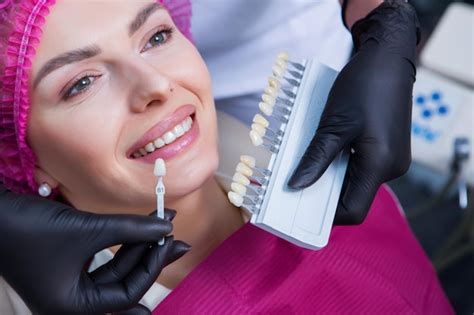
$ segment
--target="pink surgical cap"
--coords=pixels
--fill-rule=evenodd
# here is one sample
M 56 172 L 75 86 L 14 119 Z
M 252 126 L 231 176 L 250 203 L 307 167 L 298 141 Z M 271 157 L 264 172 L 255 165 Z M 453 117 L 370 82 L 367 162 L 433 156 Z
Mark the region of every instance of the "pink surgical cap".
M 56 0 L 0 0 L 0 129 L 0 181 L 4 183 L 7 188 L 18 193 L 34 193 L 39 188 L 34 179 L 34 171 L 36 158 L 33 152 L 26 142 L 27 123 L 30 104 L 28 89 L 28 70 L 31 66 L 42 32 L 42 27 L 49 12 L 49 8 L 56 3 Z M 187 38 L 191 39 L 190 25 L 191 15 L 191 5 L 190 0 L 158 0 L 169 12 L 178 28 Z

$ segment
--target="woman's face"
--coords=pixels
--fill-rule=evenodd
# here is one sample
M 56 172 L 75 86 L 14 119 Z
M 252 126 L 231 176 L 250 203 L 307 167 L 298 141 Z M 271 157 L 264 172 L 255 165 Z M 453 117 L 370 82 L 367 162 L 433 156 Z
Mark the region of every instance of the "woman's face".
M 30 86 L 31 104 L 27 140 L 37 157 L 37 170 L 35 175 L 38 182 L 56 182 L 63 195 L 76 207 L 93 211 L 112 212 L 148 211 L 154 208 L 156 179 L 153 174 L 154 162 L 158 157 L 166 160 L 167 174 L 165 180 L 167 200 L 178 199 L 199 188 L 214 172 L 218 164 L 216 120 L 209 73 L 197 50 L 178 30 L 167 11 L 153 1 L 90 1 L 62 0 L 52 7 L 43 29 L 43 34 L 30 72 Z

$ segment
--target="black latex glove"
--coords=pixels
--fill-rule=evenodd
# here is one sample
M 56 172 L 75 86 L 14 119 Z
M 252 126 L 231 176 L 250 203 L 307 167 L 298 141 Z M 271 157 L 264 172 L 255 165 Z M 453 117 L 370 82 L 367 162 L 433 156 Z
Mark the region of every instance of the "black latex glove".
M 102 314 L 130 309 L 127 314 L 147 314 L 147 309 L 136 304 L 157 278 L 163 267 L 182 256 L 190 247 L 181 241 L 174 241 L 172 236 L 167 236 L 164 246 L 157 246 L 157 240 L 171 232 L 172 228 L 171 220 L 177 213 L 173 210 L 166 210 L 164 221 L 152 216 L 124 215 L 100 215 L 76 210 L 65 205 L 30 195 L 17 195 L 9 192 L 0 184 L 0 273 L 24 300 L 34 314 Z M 105 248 L 125 243 L 110 262 L 90 273 L 86 272 L 84 268 L 88 261 L 97 252 Z
M 318 180 L 339 152 L 350 147 L 354 151 L 351 155 L 336 214 L 334 224 L 359 224 L 364 220 L 379 187 L 382 183 L 400 176 L 408 170 L 411 160 L 410 135 L 411 129 L 412 93 L 416 72 L 414 62 L 419 29 L 415 10 L 411 5 L 402 1 L 388 1 L 384 2 L 365 18 L 356 22 L 352 28 L 352 34 L 356 52 L 349 62 L 339 74 L 332 88 L 316 134 L 291 178 L 288 185 L 295 189 L 308 187 Z

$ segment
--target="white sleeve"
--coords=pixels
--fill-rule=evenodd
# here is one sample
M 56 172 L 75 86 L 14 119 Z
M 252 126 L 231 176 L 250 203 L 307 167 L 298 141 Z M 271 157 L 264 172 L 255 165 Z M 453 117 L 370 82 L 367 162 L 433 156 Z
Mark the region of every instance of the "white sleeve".
M 0 277 L 0 314 L 5 315 L 31 315 L 31 312 L 23 301 L 18 295 L 5 280 L 4 278 Z

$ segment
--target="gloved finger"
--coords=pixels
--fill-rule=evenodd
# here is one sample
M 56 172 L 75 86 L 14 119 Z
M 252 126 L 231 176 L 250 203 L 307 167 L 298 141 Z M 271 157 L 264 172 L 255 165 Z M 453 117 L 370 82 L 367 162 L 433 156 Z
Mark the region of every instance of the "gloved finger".
M 112 259 L 89 274 L 91 278 L 96 284 L 115 282 L 122 280 L 140 260 L 149 248 L 150 244 L 148 243 L 139 243 L 137 244 L 125 244 L 118 250 L 113 259 Z
M 177 213 L 177 211 L 173 209 L 165 208 L 164 219 L 171 222 L 175 217 Z M 157 210 L 152 211 L 154 212 L 149 213 L 149 216 L 154 217 L 158 216 L 157 215 Z
M 140 304 L 138 304 L 138 305 L 128 310 L 117 312 L 113 313 L 113 315 L 151 315 L 151 311 L 146 307 Z
M 82 226 L 83 233 L 89 230 L 89 233 L 94 236 L 95 246 L 92 246 L 93 254 L 100 250 L 119 244 L 128 243 L 151 242 L 156 241 L 169 234 L 173 228 L 172 223 L 168 221 L 149 216 L 133 215 L 107 215 L 91 214 L 90 220 L 88 228 Z M 164 211 L 168 218 L 174 217 L 172 211 Z
M 337 155 L 349 142 L 351 140 L 346 132 L 341 133 L 333 127 L 320 128 L 312 140 L 291 177 L 288 183 L 288 187 L 295 189 L 301 189 L 312 185 L 321 177 Z
M 374 165 L 378 163 L 364 156 L 356 151 L 350 158 L 348 167 L 335 216 L 334 225 L 352 225 L 361 224 L 365 219 L 379 187 L 382 183 L 379 174 L 381 173 L 376 171 Z
M 139 261 L 151 244 L 142 242 L 137 244 L 126 244 L 121 247 L 114 256 L 114 258 L 105 264 L 101 266 L 92 272 L 90 274 L 91 279 L 97 284 L 119 281 L 123 279 Z M 165 209 L 165 220 L 172 221 L 176 215 L 176 211 L 172 209 Z M 148 215 L 150 216 L 156 216 L 156 210 Z
M 137 304 L 159 275 L 168 262 L 174 261 L 183 255 L 187 252 L 187 248 L 180 247 L 182 251 L 175 251 L 175 243 L 172 236 L 165 237 L 165 244 L 160 246 L 153 244 L 140 262 L 136 266 L 122 281 L 114 283 L 104 284 L 97 286 L 96 291 L 101 293 L 97 300 L 100 301 L 101 310 L 114 311 L 126 309 Z M 98 301 L 95 305 L 100 303 Z

